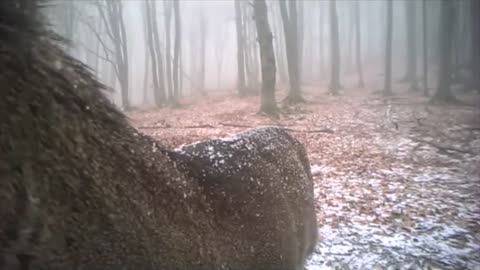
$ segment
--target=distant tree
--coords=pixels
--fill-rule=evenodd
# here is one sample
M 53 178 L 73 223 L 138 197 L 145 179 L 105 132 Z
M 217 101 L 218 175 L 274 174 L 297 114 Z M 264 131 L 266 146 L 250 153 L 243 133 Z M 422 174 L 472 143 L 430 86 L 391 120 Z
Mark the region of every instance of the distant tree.
M 245 20 L 244 18 L 245 36 L 245 40 L 247 71 L 248 78 L 247 89 L 253 93 L 251 94 L 256 94 L 260 92 L 258 91 L 260 82 L 259 81 L 259 60 L 257 47 L 256 32 L 255 22 L 252 20 L 253 16 L 253 10 L 248 3 L 249 2 L 244 2 L 246 8 L 244 8 Z
M 122 105 L 124 109 L 128 110 L 130 109 L 129 94 L 129 72 L 128 49 L 128 39 L 126 33 L 123 14 L 123 1 L 105 1 L 97 0 L 95 3 L 109 38 L 114 47 L 113 54 L 116 61 L 112 61 L 116 76 L 120 84 Z M 105 45 L 104 49 L 106 49 Z
M 244 37 L 243 33 L 242 18 L 243 20 L 241 5 L 241 0 L 234 0 L 235 8 L 236 35 L 237 47 L 237 82 L 238 94 L 243 97 L 247 92 L 246 88 L 245 73 L 245 61 L 244 63 L 245 55 L 243 41 Z
M 330 4 L 329 8 L 330 12 L 330 31 L 331 47 L 330 45 L 331 51 L 331 72 L 330 83 L 329 90 L 330 88 L 330 93 L 334 95 L 338 95 L 341 88 L 340 77 L 340 52 L 339 35 L 337 14 L 336 7 L 336 0 L 330 0 Z
M 480 76 L 477 75 L 480 74 L 480 1 L 476 0 L 471 0 L 470 8 L 471 10 L 471 22 L 470 26 L 471 30 L 471 72 L 473 76 L 474 83 L 474 88 L 480 91 Z
M 224 24 L 218 27 L 220 28 L 219 33 L 214 37 L 216 37 L 215 46 L 215 52 L 217 68 L 217 88 L 220 89 L 221 76 L 222 72 L 223 60 L 225 49 L 225 43 L 226 45 L 225 36 L 225 32 L 226 28 Z
M 427 48 L 428 42 L 427 21 L 427 0 L 422 0 L 422 15 L 423 37 L 423 88 L 424 96 L 428 96 L 429 95 L 428 86 L 428 53 Z
M 325 38 L 324 33 L 324 17 L 325 11 L 324 13 L 324 8 L 322 5 L 323 1 L 319 1 L 318 3 L 319 9 L 319 37 L 319 63 L 320 79 L 324 78 L 325 69 L 324 48 L 324 42 Z
M 150 36 L 149 29 L 149 23 L 147 19 L 147 15 L 149 11 L 147 10 L 148 6 L 149 5 L 145 2 L 142 9 L 142 16 L 144 40 L 145 47 L 144 54 L 144 60 L 145 58 L 144 65 L 145 63 L 144 67 L 143 94 L 143 103 L 147 104 L 148 100 L 149 80 L 149 75 L 150 71 L 149 69 L 150 65 L 149 48 L 149 34 Z
M 276 115 L 277 109 L 275 98 L 275 87 L 276 75 L 275 56 L 273 48 L 273 38 L 268 21 L 268 17 L 267 6 L 265 0 L 254 0 L 253 4 L 254 10 L 254 19 L 256 24 L 261 60 L 261 75 L 262 79 L 261 98 L 261 111 L 270 115 Z
M 303 74 L 302 69 L 303 71 L 303 67 L 305 48 L 305 4 L 303 0 L 299 0 L 301 1 L 294 1 L 297 3 L 298 9 L 297 37 L 298 39 L 298 62 L 300 78 L 299 79 L 301 85 L 301 74 Z
M 206 95 L 205 80 L 205 69 L 206 61 L 205 63 L 206 47 L 206 41 L 207 29 L 206 20 L 204 12 L 203 5 L 200 5 L 200 14 L 199 18 L 200 22 L 199 23 L 200 29 L 199 33 L 200 51 L 200 60 L 199 67 L 200 65 L 199 76 L 199 87 L 198 91 L 203 95 Z
M 361 28 L 360 21 L 361 23 L 360 16 L 360 1 L 355 1 L 354 3 L 355 17 L 355 24 L 356 30 L 355 28 L 356 36 L 356 63 L 358 75 L 358 84 L 359 88 L 364 86 L 363 75 L 362 63 L 361 50 Z
M 412 1 L 408 0 L 410 1 L 405 1 L 405 6 L 407 29 L 407 59 L 406 74 L 404 80 L 410 83 L 410 89 L 413 91 L 418 91 L 417 78 L 417 51 L 416 47 L 417 41 L 416 42 L 417 32 L 417 28 L 416 17 L 417 19 L 416 10 L 416 1 Z
M 273 5 L 275 3 L 271 1 L 272 5 L 270 11 L 271 11 L 272 15 L 273 26 L 274 32 L 275 51 L 276 55 L 276 64 L 279 75 L 279 79 L 281 83 L 286 83 L 288 79 L 287 76 L 287 70 L 285 60 L 285 54 L 286 56 L 285 48 L 285 44 L 281 24 L 281 19 L 278 15 L 278 5 Z
M 298 56 L 299 51 L 298 48 L 298 36 L 297 17 L 296 4 L 294 0 L 289 0 L 289 10 L 287 11 L 286 1 L 279 1 L 280 8 L 282 19 L 283 24 L 287 58 L 288 64 L 289 81 L 290 87 L 289 92 L 285 101 L 286 103 L 295 104 L 293 103 L 305 102 L 301 94 L 300 83 L 299 57 Z
M 180 0 L 173 1 L 174 18 L 175 34 L 174 46 L 173 69 L 173 96 L 171 99 L 173 105 L 177 105 L 180 92 L 181 70 L 180 62 L 181 50 L 182 47 L 181 42 L 181 35 L 182 37 L 180 10 Z
M 386 20 L 387 18 L 386 35 L 386 40 L 385 59 L 385 63 L 384 86 L 384 95 L 391 95 L 392 93 L 391 85 L 392 61 L 392 53 L 393 19 L 393 0 L 387 0 L 387 13 Z
M 152 78 L 154 89 L 154 100 L 156 105 L 160 107 L 166 104 L 165 85 L 162 50 L 161 49 L 157 25 L 156 2 L 155 0 L 147 0 L 144 2 L 147 16 L 147 23 L 148 43 L 147 43 L 150 53 L 150 57 L 152 69 Z
M 172 83 L 172 62 L 170 57 L 171 55 L 171 32 L 172 10 L 172 2 L 169 0 L 163 0 L 164 9 L 165 31 L 165 61 L 166 83 L 166 88 L 167 98 L 171 103 L 173 95 L 172 88 L 173 90 Z M 174 2 L 176 1 L 178 0 L 174 0 Z
M 446 0 L 442 0 L 441 19 L 441 28 L 442 30 L 440 34 L 440 57 L 438 81 L 437 90 L 432 99 L 433 102 L 450 102 L 455 100 L 451 92 L 451 81 L 452 49 L 455 24 L 455 5 L 454 1 Z

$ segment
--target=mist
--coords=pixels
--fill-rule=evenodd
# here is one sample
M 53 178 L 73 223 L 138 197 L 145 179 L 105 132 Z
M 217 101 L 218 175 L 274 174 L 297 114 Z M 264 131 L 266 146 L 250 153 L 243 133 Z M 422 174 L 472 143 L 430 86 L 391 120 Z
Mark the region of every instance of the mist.
M 48 22 L 48 32 L 25 17 L 39 13 L 34 7 L 21 5 L 35 0 L 11 0 L 21 4 L 0 4 L 9 8 L 0 22 L 0 32 L 5 38 L 0 63 L 6 73 L 1 78 L 7 94 L 0 105 L 7 110 L 0 122 L 2 180 L 0 202 L 10 206 L 0 211 L 0 252 L 0 269 L 7 255 L 27 264 L 36 256 L 39 268 L 72 269 L 135 269 L 143 265 L 152 269 L 480 269 L 480 76 L 480 0 L 52 0 L 42 10 Z
M 235 22 L 235 6 L 233 0 L 217 1 L 186 1 L 179 1 L 181 37 L 179 72 L 182 96 L 195 96 L 213 93 L 232 93 L 237 85 L 237 46 Z M 115 42 L 105 30 L 113 24 L 107 14 L 108 2 L 92 1 L 57 1 L 48 10 L 53 28 L 70 41 L 68 49 L 72 55 L 89 65 L 101 81 L 113 89 L 112 99 L 122 108 L 120 77 L 126 76 L 115 74 L 113 66 L 115 62 Z M 146 34 L 148 30 L 145 12 L 147 6 L 156 21 L 160 43 L 159 48 L 164 59 L 163 70 L 172 65 L 175 30 L 172 5 L 164 1 L 156 1 L 155 11 L 149 1 L 118 1 L 122 12 L 112 15 L 121 19 L 125 29 L 125 40 L 128 62 L 128 101 L 135 107 L 154 107 L 154 87 L 151 72 L 151 55 L 148 48 Z M 341 77 L 351 77 L 357 72 L 355 35 L 358 27 L 361 65 L 367 74 L 382 74 L 385 56 L 386 13 L 387 1 L 382 0 L 360 1 L 357 6 L 354 1 L 337 1 L 336 9 L 338 20 Z M 329 79 L 331 56 L 329 1 L 298 1 L 299 62 L 301 66 L 301 85 L 309 85 L 321 83 Z M 260 91 L 260 60 L 252 4 L 247 1 L 240 1 L 244 34 L 246 82 L 253 91 Z M 415 61 L 422 63 L 421 48 L 425 38 L 429 43 L 426 60 L 435 64 L 437 60 L 441 1 L 427 1 L 428 17 L 426 24 L 426 33 L 422 33 L 422 16 L 421 1 L 415 1 L 414 16 L 416 23 L 415 40 L 417 49 Z M 405 7 L 408 1 L 393 1 L 393 20 L 392 69 L 394 80 L 399 79 L 407 73 L 408 45 L 407 13 Z M 282 19 L 277 1 L 267 1 L 268 15 L 272 33 L 277 66 L 278 88 L 286 87 L 288 83 L 287 64 Z M 456 20 L 459 33 L 468 36 L 467 1 L 460 1 Z M 458 37 L 457 64 L 461 65 L 470 58 L 469 42 L 461 43 Z M 166 14 L 170 12 L 170 45 L 167 52 Z M 357 23 L 355 12 L 355 8 L 359 9 Z M 162 88 L 169 88 L 166 79 Z

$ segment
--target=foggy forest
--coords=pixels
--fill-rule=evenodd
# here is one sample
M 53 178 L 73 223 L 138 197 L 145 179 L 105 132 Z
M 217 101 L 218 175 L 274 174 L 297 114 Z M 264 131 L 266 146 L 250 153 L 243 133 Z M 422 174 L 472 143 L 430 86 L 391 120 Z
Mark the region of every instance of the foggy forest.
M 0 83 L 5 91 L 0 104 L 0 235 L 0 269 L 229 269 L 234 270 L 411 269 L 480 269 L 480 0 L 40 0 L 11 0 L 0 3 L 1 74 Z

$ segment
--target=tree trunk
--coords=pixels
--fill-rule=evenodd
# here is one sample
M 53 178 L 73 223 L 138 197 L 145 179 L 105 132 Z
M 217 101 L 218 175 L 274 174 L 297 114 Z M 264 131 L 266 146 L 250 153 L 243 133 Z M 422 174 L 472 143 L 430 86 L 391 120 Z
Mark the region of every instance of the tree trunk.
M 165 45 L 165 60 L 166 82 L 166 90 L 167 98 L 168 102 L 172 102 L 173 100 L 172 74 L 172 64 L 170 56 L 171 56 L 171 28 L 172 6 L 172 2 L 168 0 L 163 0 L 164 7 L 165 29 L 166 44 Z M 173 0 L 174 3 L 179 0 Z
M 246 93 L 245 72 L 245 53 L 244 49 L 243 42 L 242 20 L 243 18 L 242 13 L 241 0 L 235 0 L 235 25 L 237 33 L 237 81 L 238 95 L 243 97 Z
M 360 1 L 355 1 L 354 3 L 355 13 L 356 43 L 356 63 L 358 75 L 358 86 L 362 88 L 363 86 L 364 88 L 363 73 L 362 65 L 361 48 L 361 28 L 360 21 L 361 23 L 360 14 Z
M 303 0 L 299 0 L 301 1 L 291 1 L 298 3 L 298 13 L 297 28 L 296 28 L 298 40 L 298 54 L 299 82 L 300 88 L 301 86 L 301 81 L 303 72 L 304 54 L 305 50 L 304 46 L 305 42 L 305 32 L 304 28 L 305 12 L 304 6 L 305 4 Z
M 222 70 L 223 60 L 225 45 L 225 26 L 221 25 L 223 26 L 220 26 L 220 32 L 216 35 L 216 39 L 217 38 L 215 43 L 216 47 L 216 53 L 215 51 L 216 56 L 217 68 L 217 89 L 220 89 L 221 77 Z
M 423 89 L 424 95 L 427 96 L 429 95 L 428 90 L 428 57 L 427 46 L 428 41 L 427 22 L 427 9 L 426 4 L 427 6 L 427 0 L 422 0 L 422 15 L 423 37 Z
M 288 103 L 293 104 L 301 102 L 305 102 L 301 95 L 300 84 L 300 77 L 298 65 L 299 65 L 298 56 L 298 52 L 297 23 L 296 4 L 294 0 L 290 0 L 289 5 L 290 17 L 287 12 L 286 1 L 279 1 L 284 31 L 286 50 L 288 65 L 289 77 L 290 89 L 287 97 L 285 101 Z
M 256 24 L 261 60 L 261 74 L 262 78 L 261 99 L 261 111 L 270 115 L 276 115 L 277 109 L 275 98 L 275 91 L 276 71 L 274 51 L 273 50 L 272 35 L 268 21 L 268 15 L 265 0 L 254 0 L 254 17 Z
M 471 0 L 471 36 L 472 34 L 471 41 L 471 73 L 474 81 L 473 83 L 473 87 L 480 91 L 480 78 L 478 74 L 480 74 L 480 2 L 477 0 Z
M 340 48 L 339 39 L 338 24 L 336 8 L 336 0 L 330 0 L 330 28 L 331 50 L 331 73 L 330 84 L 329 89 L 330 87 L 330 93 L 334 95 L 338 95 L 341 88 L 340 79 Z
M 145 63 L 144 70 L 143 95 L 143 104 L 147 104 L 148 100 L 149 80 L 149 68 L 150 64 L 149 49 L 149 44 L 150 40 L 149 38 L 150 32 L 149 22 L 147 19 L 148 13 L 148 4 L 146 1 L 143 7 L 142 13 L 143 21 L 144 42 L 145 46 L 144 53 L 144 65 Z
M 279 76 L 280 80 L 282 83 L 286 83 L 288 79 L 287 78 L 287 74 L 285 62 L 285 56 L 286 54 L 284 46 L 285 46 L 284 38 L 283 38 L 281 26 L 280 27 L 281 22 L 281 18 L 279 18 L 277 11 L 278 10 L 276 5 L 272 5 L 272 13 L 275 36 L 274 41 L 275 39 L 277 57 L 276 58 L 277 69 L 279 72 Z
M 114 51 L 116 60 L 116 68 L 118 80 L 120 84 L 122 104 L 125 110 L 130 110 L 129 95 L 129 68 L 128 55 L 127 40 L 123 16 L 123 3 L 120 1 L 106 1 L 105 0 L 109 24 L 110 36 L 115 47 Z M 99 4 L 99 12 L 101 8 Z M 102 14 L 103 10 L 101 10 Z
M 324 32 L 324 17 L 325 12 L 324 11 L 324 7 L 322 7 L 322 1 L 318 1 L 319 9 L 319 63 L 320 75 L 320 79 L 324 79 L 325 77 L 325 73 L 324 44 L 324 39 L 325 41 Z
M 392 56 L 392 52 L 393 18 L 393 0 L 387 0 L 387 14 L 386 41 L 385 58 L 384 93 L 386 95 L 391 95 L 392 93 L 391 84 Z
M 454 34 L 455 24 L 455 11 L 454 2 L 449 0 L 442 0 L 441 23 L 441 28 L 442 30 L 440 40 L 440 50 L 441 56 L 440 60 L 438 80 L 437 91 L 433 97 L 432 96 L 432 101 L 447 102 L 455 100 L 451 92 L 451 81 L 452 43 L 452 39 Z
M 206 43 L 206 21 L 204 13 L 203 7 L 201 7 L 200 14 L 200 58 L 199 83 L 199 87 L 198 91 L 203 95 L 206 95 L 205 80 L 205 65 Z
M 155 103 L 158 107 L 162 107 L 165 103 L 165 97 L 163 65 L 163 59 L 162 54 L 161 47 L 159 43 L 159 38 L 156 17 L 156 1 L 152 0 L 147 0 L 145 3 L 146 7 L 146 11 L 148 24 L 149 41 L 148 43 L 151 57 L 152 73 L 153 82 L 154 86 L 154 97 Z
M 406 19 L 407 27 L 407 68 L 406 72 L 405 81 L 410 82 L 410 90 L 414 91 L 418 91 L 417 78 L 417 57 L 416 42 L 417 35 L 416 28 L 417 30 L 416 19 L 416 1 L 409 1 L 411 0 L 405 2 Z
M 173 3 L 174 14 L 175 32 L 174 48 L 173 69 L 173 98 L 171 99 L 173 106 L 178 104 L 180 80 L 181 76 L 179 76 L 179 63 L 181 51 L 181 26 L 180 9 L 179 4 L 180 0 L 174 0 Z

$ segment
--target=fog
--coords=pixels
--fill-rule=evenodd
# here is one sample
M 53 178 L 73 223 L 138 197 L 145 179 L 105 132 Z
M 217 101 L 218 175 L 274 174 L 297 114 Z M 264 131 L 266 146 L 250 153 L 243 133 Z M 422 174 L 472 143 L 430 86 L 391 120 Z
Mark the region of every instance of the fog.
M 223 92 L 230 93 L 235 91 L 237 80 L 237 49 L 234 0 L 215 0 L 194 1 L 184 0 L 179 2 L 179 10 L 181 26 L 180 68 L 181 80 L 181 92 L 183 96 Z M 115 90 L 112 96 L 116 104 L 121 105 L 119 80 L 112 67 L 114 60 L 115 42 L 106 34 L 105 25 L 112 23 L 103 20 L 99 10 L 106 9 L 106 1 L 83 0 L 57 1 L 47 9 L 53 28 L 71 42 L 69 49 L 72 55 L 88 64 L 102 81 Z M 328 79 L 330 72 L 330 36 L 329 1 L 298 1 L 298 20 L 300 45 L 301 81 L 302 85 L 316 83 Z M 146 1 L 120 1 L 122 9 L 121 15 L 126 33 L 126 45 L 128 53 L 128 96 L 132 106 L 153 106 L 153 85 L 151 71 L 146 69 L 146 59 L 151 58 L 146 41 L 145 11 Z M 360 25 L 361 61 L 365 70 L 382 72 L 385 52 L 386 14 L 386 1 L 380 0 L 360 1 Z M 355 1 L 342 0 L 336 3 L 338 18 L 341 74 L 346 76 L 356 72 L 355 62 L 354 17 Z M 254 89 L 259 89 L 260 61 L 254 21 L 252 3 L 248 1 L 239 1 L 245 17 L 244 23 L 246 52 L 247 84 Z M 405 1 L 393 1 L 393 19 L 392 72 L 399 76 L 406 72 L 407 46 Z M 275 53 L 277 60 L 277 82 L 283 87 L 288 79 L 283 30 L 278 1 L 268 1 L 268 15 L 273 36 Z M 156 1 L 156 9 L 151 13 L 155 16 L 165 68 L 167 59 L 172 61 L 175 30 L 172 16 L 170 24 L 170 52 L 166 52 L 166 20 L 167 8 L 164 1 Z M 435 61 L 438 41 L 440 8 L 440 1 L 427 1 L 429 15 L 426 36 L 430 43 L 428 54 L 429 61 Z M 421 46 L 424 34 L 421 30 L 421 5 L 418 0 L 416 11 L 417 61 L 421 61 Z M 464 14 L 460 11 L 458 21 L 462 23 Z M 468 58 L 466 53 L 461 57 Z M 202 50 L 203 39 L 205 44 Z

